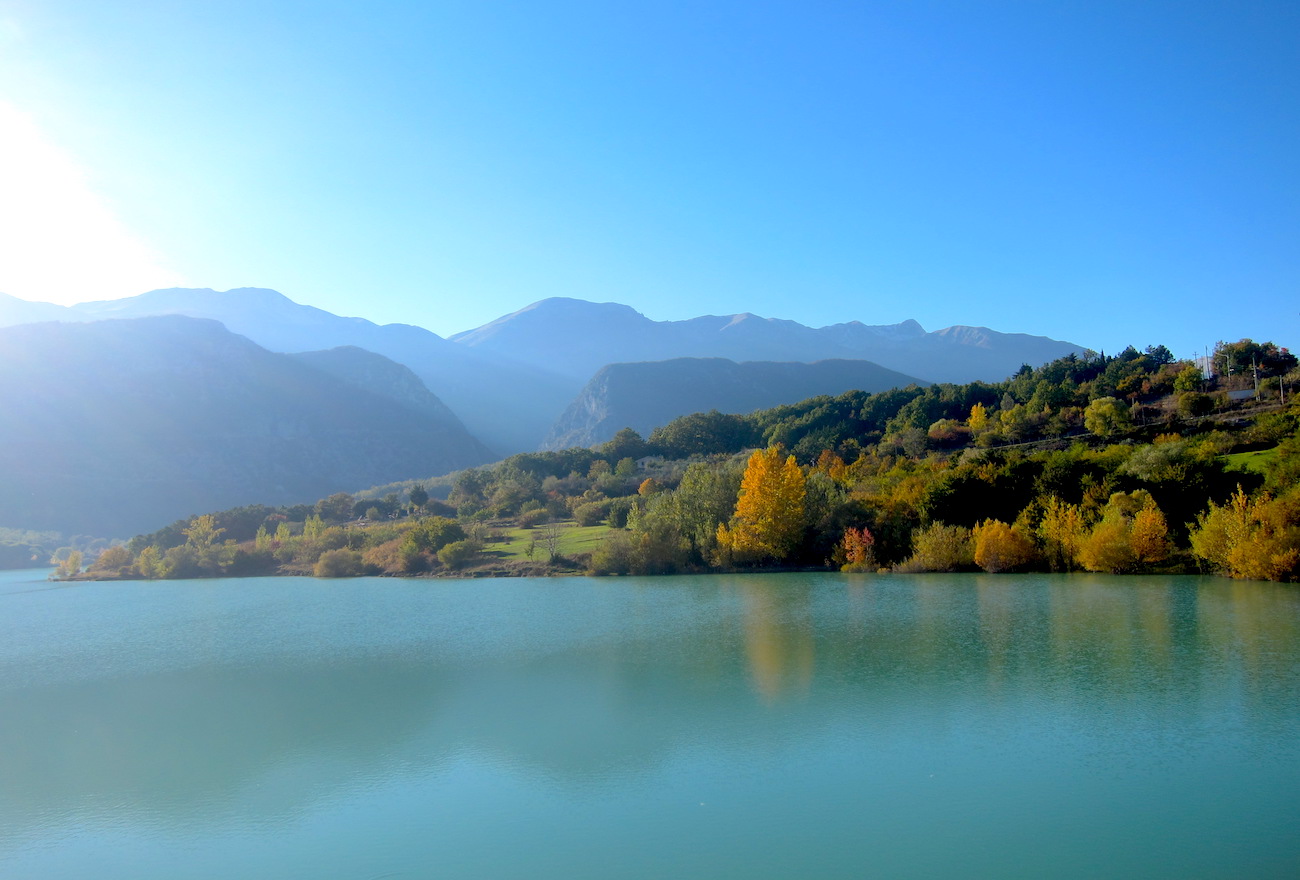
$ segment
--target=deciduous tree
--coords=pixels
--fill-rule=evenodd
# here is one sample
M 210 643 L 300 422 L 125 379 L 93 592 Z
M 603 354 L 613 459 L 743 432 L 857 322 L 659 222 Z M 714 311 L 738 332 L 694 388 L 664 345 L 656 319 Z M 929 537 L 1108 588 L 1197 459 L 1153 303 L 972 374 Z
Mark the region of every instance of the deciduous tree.
M 785 560 L 801 542 L 804 522 L 805 478 L 793 455 L 783 457 L 784 450 L 779 445 L 752 453 L 746 468 L 735 510 L 730 523 L 718 526 L 718 545 L 730 552 L 735 561 Z

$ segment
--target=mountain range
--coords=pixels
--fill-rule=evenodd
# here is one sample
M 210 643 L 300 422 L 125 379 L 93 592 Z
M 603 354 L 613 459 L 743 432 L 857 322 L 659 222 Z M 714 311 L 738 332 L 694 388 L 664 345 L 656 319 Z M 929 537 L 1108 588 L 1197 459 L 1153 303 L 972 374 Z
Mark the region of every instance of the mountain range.
M 625 305 L 552 297 L 448 339 L 416 326 L 338 316 L 257 287 L 225 291 L 179 288 L 67 307 L 0 296 L 0 405 L 10 415 L 0 433 L 0 448 L 11 462 L 46 462 L 38 468 L 13 465 L 0 475 L 0 526 L 84 531 L 117 534 L 223 506 L 311 500 L 334 491 L 435 474 L 519 452 L 599 442 L 626 425 L 645 433 L 677 416 L 700 410 L 743 412 L 855 387 L 871 390 L 914 382 L 1000 380 L 1020 367 L 1086 351 L 1072 343 L 975 327 L 952 327 L 929 333 L 914 321 L 875 326 L 854 321 L 820 328 L 747 314 L 655 322 Z M 104 517 L 108 497 L 121 502 L 121 518 Z M 71 514 L 79 491 L 92 500 Z
M 600 368 L 613 363 L 659 361 L 677 358 L 724 358 L 736 361 L 814 362 L 831 359 L 864 360 L 927 382 L 997 381 L 1027 363 L 1035 365 L 1084 349 L 1074 344 L 1026 334 L 1007 334 L 981 327 L 956 326 L 928 333 L 914 320 L 892 325 L 867 325 L 856 321 L 819 328 L 747 314 L 703 317 L 682 321 L 653 321 L 625 305 L 560 298 L 546 299 L 472 330 L 445 339 L 425 329 L 407 324 L 378 325 L 361 318 L 343 317 L 293 301 L 273 290 L 245 287 L 224 292 L 177 287 L 117 300 L 87 302 L 71 307 L 29 302 L 0 294 L 0 327 L 43 320 L 82 321 L 174 314 L 213 319 L 273 352 L 296 352 L 354 345 L 408 366 L 464 423 L 468 429 L 498 455 L 534 450 L 554 434 L 556 421 Z
M 269 352 L 212 320 L 168 316 L 87 323 L 40 323 L 0 329 L 0 445 L 6 466 L 0 469 L 0 522 L 24 523 L 23 527 L 122 538 L 198 513 L 251 503 L 295 503 L 416 475 L 442 473 L 488 461 L 491 455 L 405 367 L 356 348 L 293 356 Z

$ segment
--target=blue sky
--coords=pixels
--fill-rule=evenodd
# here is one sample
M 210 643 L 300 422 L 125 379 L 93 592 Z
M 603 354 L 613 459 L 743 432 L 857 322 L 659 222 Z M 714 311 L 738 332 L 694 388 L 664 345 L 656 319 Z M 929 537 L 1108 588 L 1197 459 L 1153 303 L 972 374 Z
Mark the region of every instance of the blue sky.
M 10 155 L 1 155 L 0 292 L 61 303 L 120 296 L 171 283 L 205 287 L 264 286 L 337 313 L 419 324 L 447 336 L 552 295 L 626 303 L 657 320 L 746 311 L 818 325 L 849 320 L 886 324 L 914 317 L 929 329 L 964 323 L 1053 336 L 1108 350 L 1160 342 L 1187 356 L 1220 338 L 1251 336 L 1300 346 L 1300 11 L 1295 2 L 671 2 L 247 2 L 0 0 L 0 118 Z

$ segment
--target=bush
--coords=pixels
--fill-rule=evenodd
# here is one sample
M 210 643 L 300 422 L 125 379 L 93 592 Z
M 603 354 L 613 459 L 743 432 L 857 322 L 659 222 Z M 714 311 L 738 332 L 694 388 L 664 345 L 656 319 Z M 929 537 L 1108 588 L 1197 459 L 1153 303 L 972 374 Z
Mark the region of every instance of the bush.
M 974 548 L 973 561 L 986 571 L 993 573 L 1025 568 L 1033 562 L 1037 555 L 1033 541 L 1019 529 L 1001 521 L 989 519 L 982 522 L 973 528 L 972 537 Z
M 926 528 L 913 532 L 913 555 L 896 568 L 902 572 L 949 572 L 971 569 L 975 563 L 970 530 L 957 526 L 949 526 L 939 521 Z
M 550 522 L 551 518 L 551 513 L 545 508 L 536 508 L 520 514 L 517 519 L 518 527 L 527 529 Z
M 635 503 L 630 497 L 619 497 L 609 502 L 608 524 L 611 528 L 620 529 L 627 527 L 629 517 Z
M 631 538 L 625 531 L 610 532 L 591 555 L 589 562 L 588 573 L 594 575 L 625 575 L 631 572 L 634 562 L 634 553 Z
M 1178 415 L 1183 418 L 1191 418 L 1206 415 L 1212 412 L 1215 407 L 1215 400 L 1211 395 L 1198 392 L 1187 391 L 1179 394 L 1177 407 Z
M 364 574 L 364 566 L 362 554 L 357 551 L 345 549 L 334 549 L 322 553 L 312 570 L 315 577 L 322 578 L 356 577 Z
M 420 551 L 435 552 L 454 542 L 463 541 L 466 537 L 466 533 L 459 523 L 449 518 L 438 516 L 431 516 L 422 520 L 407 533 L 407 541 Z
M 392 539 L 368 549 L 363 554 L 363 564 L 374 571 L 389 573 L 394 573 L 406 571 L 401 551 L 402 539 Z
M 594 526 L 603 523 L 609 515 L 609 502 L 589 502 L 580 505 L 574 509 L 573 514 L 579 526 Z
M 440 549 L 437 553 L 438 560 L 446 567 L 454 570 L 462 568 L 478 555 L 479 547 L 477 543 L 469 540 L 460 540 L 448 544 Z

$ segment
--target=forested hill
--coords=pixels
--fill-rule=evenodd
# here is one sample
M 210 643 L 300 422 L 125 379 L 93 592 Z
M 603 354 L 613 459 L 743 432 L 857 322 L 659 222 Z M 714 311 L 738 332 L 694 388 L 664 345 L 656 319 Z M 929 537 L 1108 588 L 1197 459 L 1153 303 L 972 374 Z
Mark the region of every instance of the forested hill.
M 346 380 L 288 356 L 269 352 L 214 321 L 174 316 L 77 324 L 61 323 L 28 324 L 0 330 L 0 446 L 7 462 L 0 472 L 0 525 L 123 537 L 181 516 L 252 501 L 286 504 L 415 474 L 444 472 L 484 462 L 487 452 L 435 399 L 418 408 L 395 401 L 393 378 L 410 374 L 391 362 L 376 370 L 375 355 L 364 355 L 373 378 L 382 374 L 387 381 L 368 391 L 362 372 Z M 322 356 L 335 362 L 349 355 L 336 353 Z
M 720 358 L 682 358 L 665 361 L 611 364 L 598 372 L 553 427 L 544 448 L 559 449 L 574 446 L 589 446 L 607 441 L 621 428 L 629 427 L 643 434 L 686 414 L 716 410 L 727 413 L 744 413 L 825 394 L 837 394 L 853 389 L 874 392 L 897 387 L 930 384 L 867 361 L 829 360 L 808 364 L 793 362 L 736 362 Z
M 173 525 L 104 554 L 91 568 L 90 577 L 188 577 L 219 574 L 542 573 L 648 574 L 710 570 L 824 567 L 864 572 L 1080 570 L 1112 572 L 1213 571 L 1242 578 L 1300 579 L 1300 407 L 1291 396 L 1300 380 L 1295 358 L 1278 346 L 1247 341 L 1217 346 L 1210 378 L 1195 363 L 1174 361 L 1162 346 L 1112 357 L 1064 358 L 996 384 L 978 383 L 827 396 L 746 415 L 699 413 L 675 420 L 644 438 L 627 428 L 603 445 L 520 455 L 421 484 L 410 482 L 321 499 L 314 507 L 233 509 Z

